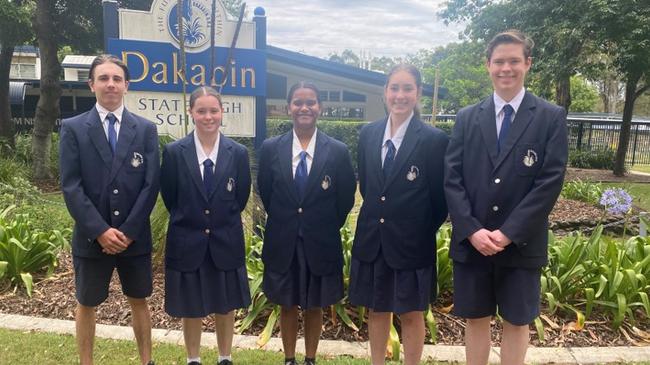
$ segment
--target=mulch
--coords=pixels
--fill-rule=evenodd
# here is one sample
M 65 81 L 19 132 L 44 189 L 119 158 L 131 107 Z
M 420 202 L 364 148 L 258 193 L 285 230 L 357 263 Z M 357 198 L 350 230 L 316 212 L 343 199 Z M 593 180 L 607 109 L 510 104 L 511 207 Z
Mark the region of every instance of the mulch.
M 531 344 L 535 346 L 556 347 L 613 346 L 650 346 L 650 321 L 640 311 L 634 315 L 639 321 L 635 324 L 626 322 L 617 330 L 610 328 L 611 320 L 601 315 L 592 315 L 582 329 L 578 328 L 575 317 L 566 313 L 545 314 L 541 316 L 544 326 L 545 342 L 540 341 L 533 326 L 531 326 Z M 73 320 L 76 303 L 74 295 L 74 278 L 70 252 L 61 252 L 59 259 L 59 265 L 52 276 L 36 281 L 32 298 L 27 297 L 23 290 L 0 289 L 0 313 L 8 313 L 50 318 Z M 464 322 L 460 319 L 450 314 L 452 299 L 448 296 L 444 296 L 435 301 L 434 316 L 438 327 L 437 344 L 456 345 L 463 345 Z M 97 323 L 129 326 L 131 321 L 128 303 L 122 293 L 115 274 L 110 286 L 109 298 L 97 308 Z M 154 290 L 149 302 L 154 328 L 177 330 L 181 329 L 180 319 L 171 317 L 164 312 L 164 269 L 159 266 L 154 269 Z M 597 221 L 602 216 L 602 210 L 585 203 L 560 199 L 550 216 L 551 220 L 587 220 Z M 367 329 L 365 325 L 358 331 L 353 331 L 339 321 L 333 322 L 330 310 L 325 310 L 324 329 L 322 338 L 352 341 L 367 341 Z M 579 178 L 583 180 L 600 181 L 650 182 L 650 176 L 628 175 L 623 178 L 616 178 L 609 172 L 579 169 L 570 169 L 567 173 L 567 180 Z M 256 335 L 262 332 L 268 314 L 264 313 L 244 334 Z M 499 333 L 500 321 L 493 320 L 493 343 L 500 343 Z M 212 319 L 208 317 L 204 321 L 204 330 L 211 331 L 214 327 Z M 356 310 L 348 313 L 355 323 L 359 323 Z M 242 310 L 236 317 L 241 320 L 245 314 Z M 278 336 L 277 324 L 273 336 Z

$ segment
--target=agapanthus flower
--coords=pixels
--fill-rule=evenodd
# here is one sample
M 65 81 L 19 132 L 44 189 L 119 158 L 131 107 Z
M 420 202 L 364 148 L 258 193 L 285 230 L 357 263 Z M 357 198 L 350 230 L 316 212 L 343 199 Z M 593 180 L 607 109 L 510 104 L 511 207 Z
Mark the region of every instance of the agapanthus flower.
M 611 214 L 625 214 L 629 212 L 632 206 L 632 198 L 628 192 L 623 189 L 619 188 L 609 188 L 604 191 L 600 199 L 599 204 L 604 207 L 607 212 Z

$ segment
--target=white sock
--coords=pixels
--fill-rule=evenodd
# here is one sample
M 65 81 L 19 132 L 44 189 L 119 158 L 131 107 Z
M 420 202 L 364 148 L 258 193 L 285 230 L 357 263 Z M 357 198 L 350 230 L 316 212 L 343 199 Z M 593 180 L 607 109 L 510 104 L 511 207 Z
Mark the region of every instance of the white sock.
M 193 358 L 187 358 L 187 364 L 188 364 L 194 361 L 199 363 L 201 362 L 200 357 L 197 357 Z
M 218 362 L 220 362 L 224 360 L 227 360 L 232 361 L 232 359 L 231 355 L 225 356 L 223 356 L 219 355 L 218 360 Z

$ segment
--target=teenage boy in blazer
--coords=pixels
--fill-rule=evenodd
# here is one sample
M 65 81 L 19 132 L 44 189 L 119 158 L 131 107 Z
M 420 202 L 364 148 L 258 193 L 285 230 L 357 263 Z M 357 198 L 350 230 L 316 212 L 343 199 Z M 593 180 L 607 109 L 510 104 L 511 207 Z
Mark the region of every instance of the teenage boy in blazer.
M 77 304 L 76 315 L 76 336 L 81 365 L 93 364 L 92 356 L 95 327 L 95 307 L 105 301 L 113 271 L 117 268 L 123 292 L 127 297 L 132 310 L 133 326 L 142 364 L 151 364 L 151 321 L 146 299 L 152 291 L 151 255 L 152 241 L 149 217 L 158 193 L 159 159 L 157 130 L 153 123 L 130 112 L 123 107 L 123 97 L 128 87 L 129 75 L 126 65 L 116 57 L 103 55 L 96 58 L 91 65 L 88 82 L 97 99 L 97 104 L 90 111 L 63 121 L 60 134 L 60 163 L 62 192 L 70 214 L 75 222 L 72 245 Z
M 465 334 L 467 364 L 487 364 L 490 346 L 490 319 L 498 312 L 504 321 L 501 348 L 501 363 L 506 364 L 520 364 L 524 362 L 529 336 L 528 325 L 539 315 L 541 267 L 547 263 L 547 243 L 548 217 L 562 188 L 568 151 L 567 142 L 566 113 L 563 109 L 535 96 L 524 89 L 525 76 L 530 68 L 533 42 L 522 33 L 513 30 L 498 34 L 489 44 L 487 50 L 487 66 L 494 88 L 494 94 L 477 104 L 465 108 L 458 112 L 446 158 L 445 190 L 453 228 L 450 255 L 454 261 L 454 313 L 468 320 Z

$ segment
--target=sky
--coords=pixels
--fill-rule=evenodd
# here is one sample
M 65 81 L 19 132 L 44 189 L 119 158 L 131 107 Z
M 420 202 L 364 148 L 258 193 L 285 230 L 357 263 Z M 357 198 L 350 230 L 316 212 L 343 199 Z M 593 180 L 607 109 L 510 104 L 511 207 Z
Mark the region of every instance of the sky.
M 419 49 L 430 49 L 459 41 L 458 35 L 465 27 L 457 24 L 446 25 L 438 18 L 437 13 L 446 0 L 300 0 L 296 1 L 278 0 L 247 0 L 247 7 L 249 16 L 253 15 L 253 10 L 259 6 L 265 8 L 267 20 L 267 43 L 273 46 L 304 53 L 308 55 L 325 58 L 332 53 L 340 53 L 347 48 L 358 54 L 363 53 L 368 58 L 385 56 L 398 57 L 416 53 Z

